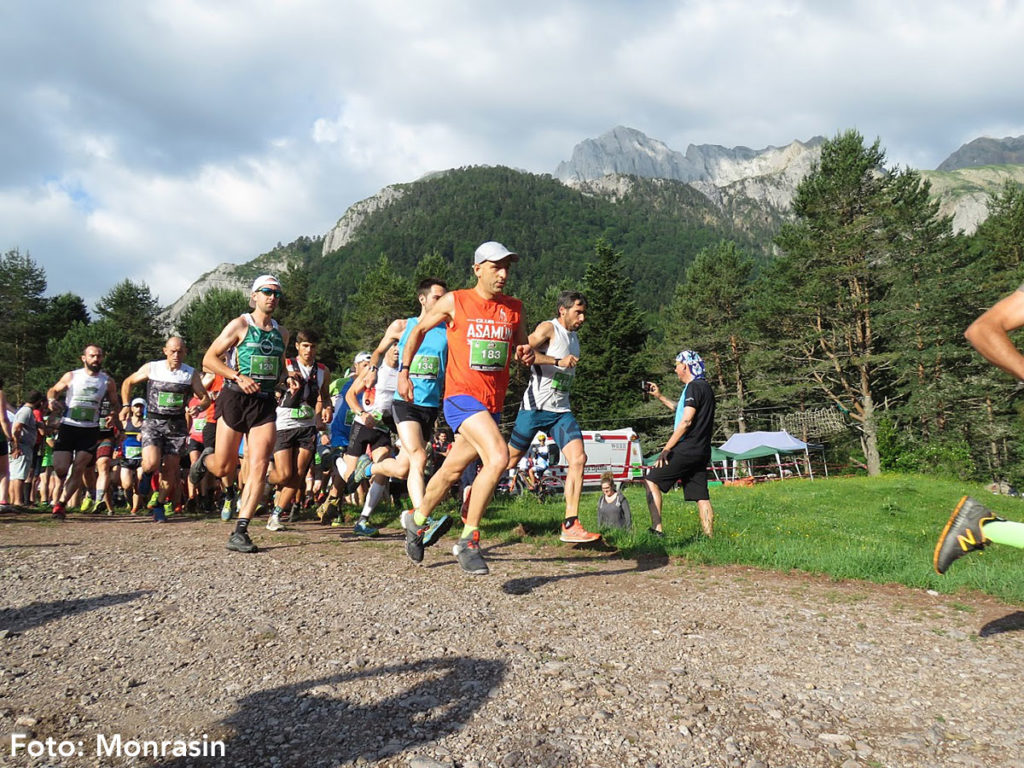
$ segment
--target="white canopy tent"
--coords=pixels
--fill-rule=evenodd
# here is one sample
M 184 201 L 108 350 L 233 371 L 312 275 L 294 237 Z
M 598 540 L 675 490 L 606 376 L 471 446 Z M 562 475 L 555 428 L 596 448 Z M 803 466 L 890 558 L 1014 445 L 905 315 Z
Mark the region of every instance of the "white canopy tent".
M 717 449 L 732 462 L 732 479 L 736 478 L 737 466 L 739 462 L 774 455 L 779 469 L 780 478 L 785 476 L 780 455 L 803 453 L 806 460 L 810 479 L 814 480 L 810 462 L 809 449 L 814 448 L 823 452 L 823 446 L 809 444 L 796 438 L 784 431 L 773 432 L 759 431 L 758 432 L 736 433 Z M 828 475 L 827 464 L 824 464 L 826 478 Z M 798 474 L 801 470 L 796 466 Z

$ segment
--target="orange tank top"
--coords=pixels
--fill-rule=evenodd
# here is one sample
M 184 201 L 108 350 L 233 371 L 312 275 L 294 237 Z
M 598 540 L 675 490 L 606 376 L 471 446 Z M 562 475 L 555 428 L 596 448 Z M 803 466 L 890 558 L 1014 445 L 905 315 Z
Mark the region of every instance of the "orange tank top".
M 212 423 L 216 421 L 215 408 L 215 395 L 220 392 L 224 384 L 224 378 L 218 373 L 207 389 L 213 401 L 203 413 L 199 417 L 207 423 Z
M 472 289 L 452 291 L 455 306 L 454 321 L 448 324 L 448 355 L 445 380 L 445 398 L 464 394 L 474 397 L 492 413 L 501 413 L 509 381 L 509 366 L 515 352 L 515 332 L 521 321 L 522 305 L 520 300 L 502 294 L 490 300 L 483 299 Z

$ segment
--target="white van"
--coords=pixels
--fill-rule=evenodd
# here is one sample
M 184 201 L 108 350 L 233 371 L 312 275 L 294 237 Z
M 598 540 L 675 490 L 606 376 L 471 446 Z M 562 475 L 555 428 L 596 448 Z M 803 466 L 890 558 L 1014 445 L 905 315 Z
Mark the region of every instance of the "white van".
M 638 436 L 631 427 L 615 430 L 583 431 L 584 448 L 587 456 L 583 479 L 583 489 L 595 489 L 600 487 L 601 477 L 605 472 L 611 472 L 615 480 L 617 486 L 623 482 L 642 478 L 643 452 Z M 566 461 L 560 449 L 557 462 L 553 463 L 551 470 L 564 477 Z M 534 444 L 539 443 L 535 437 Z

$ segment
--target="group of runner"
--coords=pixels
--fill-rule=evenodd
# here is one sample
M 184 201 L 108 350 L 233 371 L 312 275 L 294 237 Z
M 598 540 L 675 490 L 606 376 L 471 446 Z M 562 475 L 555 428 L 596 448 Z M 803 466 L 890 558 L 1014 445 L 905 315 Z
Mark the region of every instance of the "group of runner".
M 580 353 L 577 333 L 586 316 L 584 295 L 567 291 L 559 297 L 555 316 L 528 334 L 520 301 L 503 293 L 510 269 L 520 256 L 493 240 L 476 249 L 473 262 L 474 286 L 450 293 L 442 280 L 426 279 L 417 288 L 419 315 L 394 321 L 372 353 L 356 356 L 354 376 L 344 381 L 332 402 L 330 371 L 316 360 L 316 335 L 301 330 L 296 337 L 296 358 L 286 358 L 290 334 L 273 318 L 282 298 L 282 283 L 270 274 L 256 278 L 250 292 L 250 311 L 230 321 L 203 355 L 201 370 L 187 364 L 185 342 L 174 336 L 165 343 L 163 359 L 145 363 L 118 387 L 102 369 L 103 350 L 92 344 L 82 352 L 83 368 L 66 373 L 46 394 L 51 408 L 62 413 L 52 449 L 58 488 L 52 514 L 61 520 L 89 470 L 116 433 L 138 435 L 137 494 L 158 522 L 166 519 L 166 500 L 194 495 L 216 477 L 228 495 L 238 472 L 243 439 L 247 473 L 227 549 L 245 553 L 257 551 L 248 531 L 268 484 L 276 488 L 267 528 L 280 531 L 321 448 L 322 430 L 329 429 L 331 446 L 344 454 L 329 463 L 331 491 L 317 513 L 324 522 L 339 518 L 340 498 L 357 492 L 364 505 L 354 530 L 357 535 L 374 536 L 369 517 L 393 480 L 404 481 L 413 507 L 401 513 L 407 554 L 414 563 L 453 526 L 449 515 L 431 516 L 464 473 L 476 469 L 462 507 L 462 531 L 452 550 L 464 572 L 483 575 L 488 569 L 480 550 L 480 522 L 502 474 L 517 464 L 539 430 L 552 437 L 566 458 L 565 515 L 559 538 L 568 543 L 587 543 L 601 538 L 583 527 L 577 515 L 585 457 L 581 432 L 568 403 Z M 530 381 L 508 445 L 498 430 L 513 361 L 530 368 Z M 440 412 L 455 437 L 428 482 L 425 469 Z M 189 491 L 180 488 L 181 456 L 190 454 Z M 105 498 L 106 480 L 96 480 L 97 499 Z M 134 388 L 144 385 L 146 398 L 131 400 Z

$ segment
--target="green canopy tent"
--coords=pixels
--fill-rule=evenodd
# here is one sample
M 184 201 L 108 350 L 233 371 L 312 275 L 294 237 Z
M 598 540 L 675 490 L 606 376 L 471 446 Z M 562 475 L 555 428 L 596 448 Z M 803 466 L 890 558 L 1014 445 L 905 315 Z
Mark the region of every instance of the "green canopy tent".
M 781 455 L 786 455 L 804 453 L 810 478 L 814 480 L 809 457 L 809 449 L 814 448 L 823 452 L 825 447 L 819 445 L 813 446 L 796 438 L 784 431 L 778 432 L 760 432 L 736 433 L 718 449 L 721 455 L 732 461 L 732 479 L 735 479 L 738 462 L 771 456 L 775 457 L 781 479 L 784 475 L 781 459 Z M 825 463 L 825 475 L 828 476 L 827 465 Z M 800 470 L 797 465 L 798 475 Z

